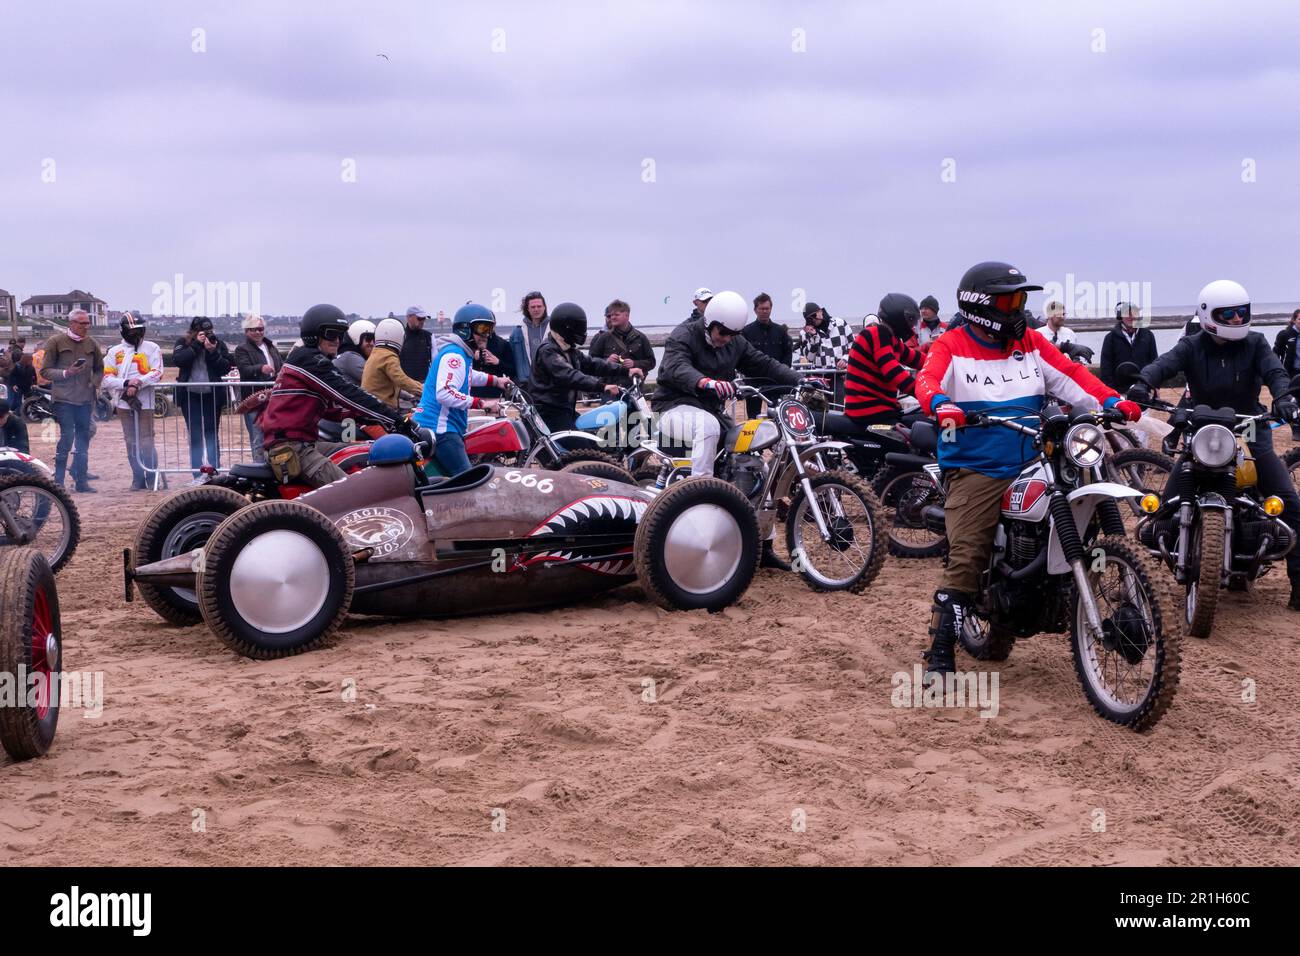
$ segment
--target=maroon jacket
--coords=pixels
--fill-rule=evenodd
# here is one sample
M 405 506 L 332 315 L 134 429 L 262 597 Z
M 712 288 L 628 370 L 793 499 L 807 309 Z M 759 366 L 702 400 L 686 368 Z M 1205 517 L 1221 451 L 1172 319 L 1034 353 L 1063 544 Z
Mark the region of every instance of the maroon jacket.
M 338 421 L 348 415 L 390 427 L 402 419 L 400 412 L 375 398 L 339 373 L 328 358 L 315 347 L 300 346 L 292 350 L 278 374 L 260 420 L 264 436 L 264 449 L 284 441 L 317 442 L 320 419 Z

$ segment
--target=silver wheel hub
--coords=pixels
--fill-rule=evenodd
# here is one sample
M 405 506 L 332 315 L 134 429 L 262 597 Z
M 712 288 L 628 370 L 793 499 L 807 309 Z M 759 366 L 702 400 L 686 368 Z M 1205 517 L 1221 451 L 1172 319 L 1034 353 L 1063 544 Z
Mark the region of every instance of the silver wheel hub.
M 674 521 L 665 538 L 664 559 L 667 572 L 677 586 L 691 594 L 708 594 L 724 586 L 736 573 L 743 555 L 743 535 L 739 523 L 728 511 L 714 504 L 699 504 L 686 509 Z
M 53 632 L 46 635 L 45 642 L 45 658 L 47 666 L 51 672 L 58 672 L 60 668 L 59 651 L 59 644 Z
M 231 599 L 238 614 L 251 626 L 268 633 L 286 633 L 300 628 L 318 614 L 328 598 L 330 577 L 328 565 L 320 547 L 309 538 L 297 531 L 275 530 L 254 537 L 239 553 L 232 565 L 229 580 Z
M 164 540 L 161 552 L 161 558 L 173 557 L 205 546 L 213 531 L 225 520 L 226 515 L 219 512 L 200 512 L 185 518 L 174 527 Z M 172 588 L 174 594 L 197 605 L 198 601 L 196 592 L 192 589 L 184 588 Z

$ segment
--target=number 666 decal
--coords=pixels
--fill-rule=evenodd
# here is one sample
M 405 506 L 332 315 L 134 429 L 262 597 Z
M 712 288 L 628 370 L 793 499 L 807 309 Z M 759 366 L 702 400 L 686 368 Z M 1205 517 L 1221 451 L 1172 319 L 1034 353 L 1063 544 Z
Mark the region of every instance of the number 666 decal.
M 548 494 L 553 490 L 553 479 L 549 477 L 539 479 L 538 474 L 530 472 L 510 471 L 505 474 L 506 481 L 517 483 L 526 488 L 535 488 L 541 493 Z

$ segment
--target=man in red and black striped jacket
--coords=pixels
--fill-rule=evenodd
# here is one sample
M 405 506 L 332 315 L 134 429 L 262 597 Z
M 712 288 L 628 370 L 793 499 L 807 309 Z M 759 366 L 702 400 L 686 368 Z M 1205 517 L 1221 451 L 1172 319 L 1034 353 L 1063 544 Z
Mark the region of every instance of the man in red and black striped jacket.
M 923 354 L 910 343 L 920 311 L 914 299 L 901 293 L 890 293 L 881 300 L 878 312 L 879 323 L 866 325 L 855 339 L 850 349 L 845 387 L 845 413 L 859 424 L 897 423 L 901 417 L 898 394 L 913 394 L 915 381 L 908 367 L 919 369 L 925 360 Z

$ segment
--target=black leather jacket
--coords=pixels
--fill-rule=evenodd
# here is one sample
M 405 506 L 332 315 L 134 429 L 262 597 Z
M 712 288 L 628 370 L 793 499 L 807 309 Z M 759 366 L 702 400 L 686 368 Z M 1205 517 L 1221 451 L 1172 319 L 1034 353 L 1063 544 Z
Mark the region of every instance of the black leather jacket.
M 697 386 L 701 378 L 734 381 L 737 372 L 752 378 L 764 378 L 780 384 L 796 385 L 801 377 L 789 367 L 764 354 L 754 347 L 743 334 L 734 335 L 725 346 L 716 349 L 709 341 L 703 318 L 681 324 L 669 335 L 652 400 L 655 413 L 663 413 L 679 405 L 691 405 L 720 416 L 723 409 L 722 399 L 712 390 L 700 390 Z
M 607 382 L 626 383 L 628 377 L 625 369 L 620 365 L 601 359 L 594 359 L 584 354 L 577 348 L 563 349 L 549 334 L 538 350 L 532 367 L 529 391 L 533 401 L 537 406 L 573 410 L 580 393 L 601 390 Z
M 1266 384 L 1274 398 L 1289 388 L 1289 378 L 1266 339 L 1261 333 L 1251 331 L 1245 339 L 1220 343 L 1204 331 L 1180 339 L 1174 347 L 1141 370 L 1141 379 L 1154 390 L 1179 371 L 1185 374 L 1194 404 L 1205 404 L 1214 408 L 1231 407 L 1238 414 L 1258 414 L 1265 410 L 1259 401 L 1261 387 Z

